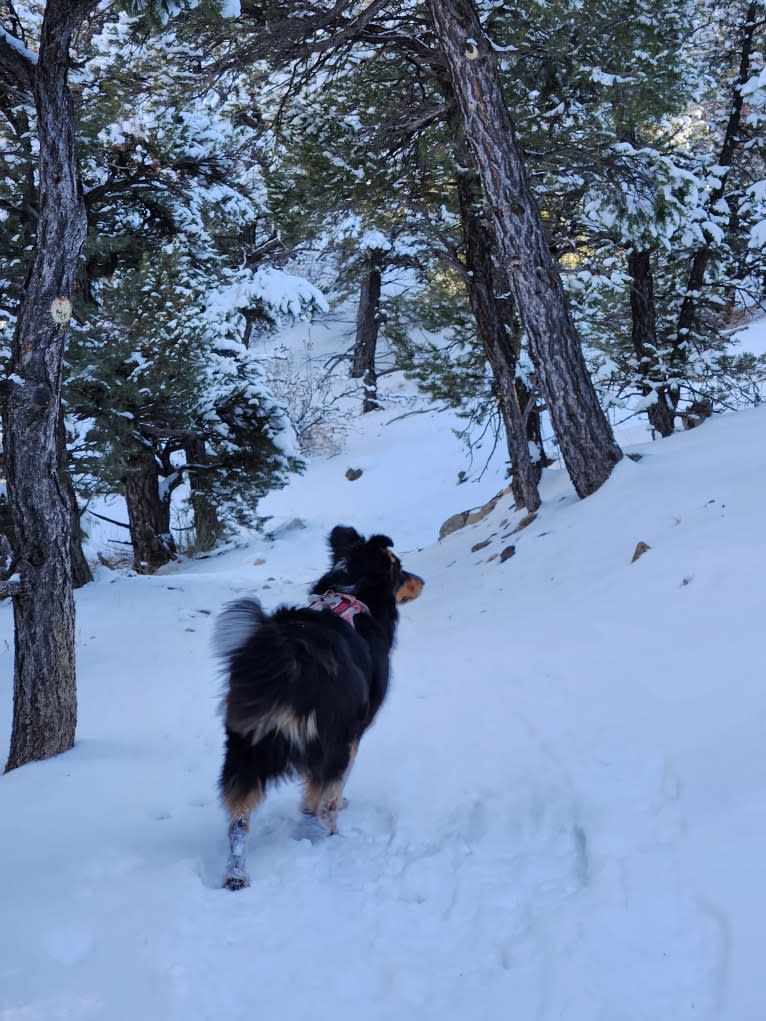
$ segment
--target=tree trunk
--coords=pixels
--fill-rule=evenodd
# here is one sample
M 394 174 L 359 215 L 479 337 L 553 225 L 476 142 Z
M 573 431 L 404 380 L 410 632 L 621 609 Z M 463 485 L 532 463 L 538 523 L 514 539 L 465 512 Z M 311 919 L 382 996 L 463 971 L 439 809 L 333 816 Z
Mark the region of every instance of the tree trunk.
M 67 85 L 70 38 L 94 3 L 62 1 L 46 5 L 33 81 L 40 155 L 39 218 L 31 263 L 12 346 L 12 371 L 17 384 L 11 389 L 5 414 L 7 496 L 14 524 L 21 592 L 14 598 L 15 646 L 14 707 L 8 770 L 67 750 L 74 745 L 77 713 L 74 644 L 74 614 L 70 546 L 72 510 L 60 473 L 58 436 L 62 361 L 77 265 L 87 228 L 76 158 L 71 99 Z
M 758 18 L 758 1 L 754 0 L 748 6 L 744 19 L 738 76 L 733 88 L 732 101 L 722 146 L 717 162 L 718 167 L 731 167 L 736 149 L 743 141 L 740 134 L 743 103 L 742 87 L 751 76 L 751 59 L 755 35 L 763 25 Z M 694 254 L 690 267 L 685 296 L 680 310 L 675 345 L 675 356 L 677 361 L 684 363 L 686 359 L 686 342 L 699 314 L 699 307 L 706 269 L 712 254 L 712 247 L 707 243 Z M 724 197 L 726 190 L 726 175 L 721 173 L 719 185 L 710 192 L 706 207 L 712 211 Z
M 500 258 L 507 272 L 515 304 L 527 337 L 564 461 L 578 495 L 585 498 L 603 484 L 622 455 L 588 374 L 577 333 L 567 306 L 558 269 L 550 253 L 540 213 L 527 180 L 522 153 L 517 142 L 512 118 L 505 104 L 493 55 L 471 0 L 427 0 L 432 19 L 448 67 L 478 171 L 492 213 Z
M 372 249 L 368 252 L 366 270 L 361 285 L 356 324 L 356 331 L 351 372 L 352 378 L 362 378 L 364 388 L 363 409 L 364 413 L 380 408 L 377 399 L 377 375 L 375 366 L 376 350 L 380 318 L 380 305 L 383 253 L 381 249 Z
M 646 410 L 651 426 L 665 438 L 674 431 L 675 407 L 678 399 L 663 378 L 664 374 L 659 365 L 657 350 L 656 317 L 650 257 L 649 251 L 632 251 L 628 260 L 628 267 L 631 280 L 631 292 L 630 296 L 633 346 L 637 357 L 644 395 L 656 393 L 656 401 Z
M 149 444 L 141 446 L 131 453 L 128 460 L 129 467 L 123 479 L 124 491 L 127 507 L 130 532 L 134 555 L 134 569 L 140 573 L 149 573 L 175 559 L 175 544 L 170 531 L 170 487 L 166 487 L 166 498 L 161 494 L 160 477 L 156 456 Z
M 81 516 L 75 491 L 66 462 L 65 435 L 63 420 L 63 409 L 60 409 L 57 435 L 59 468 L 61 475 L 61 483 L 66 492 L 68 502 L 71 510 L 70 552 L 73 588 L 80 588 L 92 581 L 93 576 L 84 553 L 82 543 L 84 538 L 81 525 Z M 16 541 L 16 534 L 7 500 L 4 496 L 0 504 L 0 535 L 7 544 L 10 555 L 9 563 L 15 563 L 17 556 L 13 545 Z M 0 566 L 0 576 L 4 569 Z
M 525 420 L 527 444 L 530 450 L 530 455 L 537 480 L 541 477 L 543 469 L 553 462 L 546 455 L 544 443 L 541 412 L 536 391 L 530 388 L 522 378 L 517 374 L 514 384 L 518 402 Z M 536 452 L 533 456 L 532 450 Z
M 63 410 L 61 408 L 59 416 L 57 437 L 58 451 L 58 460 L 62 486 L 66 491 L 71 513 L 70 536 L 70 552 L 73 588 L 80 588 L 92 581 L 93 577 L 82 547 L 83 536 L 81 524 L 81 517 L 74 487 L 67 463 L 66 450 L 66 437 Z
M 82 520 L 73 484 L 68 471 L 63 468 L 62 475 L 62 484 L 67 487 L 71 510 L 71 528 L 70 551 L 72 575 L 72 583 L 74 588 L 80 588 L 93 581 L 93 576 L 83 550 L 83 541 Z
M 495 240 L 484 215 L 480 183 L 473 170 L 466 170 L 457 176 L 457 189 L 464 236 L 468 294 L 480 338 L 492 372 L 499 406 L 504 425 L 512 470 L 512 490 L 517 507 L 525 507 L 532 513 L 540 507 L 538 487 L 539 474 L 530 455 L 524 412 L 520 405 L 515 383 L 517 358 L 510 334 L 513 325 L 507 300 L 504 304 L 497 296 L 502 290 L 496 286 L 492 257 Z M 458 165 L 466 166 L 465 153 L 458 152 Z
M 204 470 L 208 463 L 205 441 L 199 437 L 189 437 L 184 444 L 187 463 L 190 467 L 187 473 L 190 495 L 189 500 L 192 508 L 195 533 L 195 546 L 200 551 L 207 551 L 213 549 L 221 534 L 221 524 L 215 507 L 212 503 L 208 494 L 200 483 L 203 472 L 195 471 L 194 467 Z

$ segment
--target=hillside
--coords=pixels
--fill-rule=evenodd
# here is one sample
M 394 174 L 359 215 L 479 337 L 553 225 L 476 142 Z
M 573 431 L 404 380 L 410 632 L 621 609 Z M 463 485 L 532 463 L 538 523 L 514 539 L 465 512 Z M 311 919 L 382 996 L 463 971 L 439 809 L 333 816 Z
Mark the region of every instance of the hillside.
M 562 471 L 548 470 L 542 484 L 542 511 L 524 528 L 506 496 L 486 518 L 438 541 L 439 526 L 452 513 L 484 503 L 505 484 L 497 455 L 479 479 L 456 485 L 464 456 L 451 413 L 402 414 L 395 408 L 355 422 L 340 456 L 315 458 L 305 475 L 263 502 L 273 533 L 217 557 L 180 563 L 151 578 L 99 568 L 96 582 L 77 593 L 80 719 L 74 751 L 0 777 L 0 1020 L 7 1021 L 74 1019 L 213 1021 L 253 1018 L 460 1021 L 475 1017 L 583 1021 L 763 1021 L 766 1001 L 760 974 L 766 850 L 766 788 L 763 608 L 766 409 L 727 415 L 666 441 L 633 445 L 607 486 L 580 502 Z M 211 620 L 232 594 L 255 592 L 267 606 L 301 601 L 324 566 L 326 533 L 337 522 L 391 534 L 406 565 L 427 579 L 422 599 L 403 608 L 390 699 L 362 744 L 338 838 L 319 840 L 300 820 L 296 787 L 274 790 L 254 819 L 250 844 L 251 888 L 234 895 L 219 889 L 227 840 L 215 787 L 221 759 L 220 685 L 209 650 Z M 11 610 L 1 605 L 0 745 L 5 749 L 10 726 L 12 659 Z M 364 470 L 354 483 L 344 477 L 348 466 Z M 631 563 L 638 542 L 651 548 Z

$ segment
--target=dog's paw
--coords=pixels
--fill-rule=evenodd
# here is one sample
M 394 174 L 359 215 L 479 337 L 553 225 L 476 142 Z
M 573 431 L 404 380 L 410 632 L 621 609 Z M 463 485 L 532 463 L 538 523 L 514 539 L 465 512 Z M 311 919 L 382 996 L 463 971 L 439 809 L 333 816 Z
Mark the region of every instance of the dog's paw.
M 228 874 L 225 878 L 223 884 L 223 888 L 233 891 L 241 890 L 250 886 L 250 880 L 248 875 L 242 871 L 236 873 Z
M 331 836 L 337 834 L 337 818 L 339 807 L 339 801 L 333 798 L 331 801 L 321 806 L 319 813 L 319 819 L 327 834 Z

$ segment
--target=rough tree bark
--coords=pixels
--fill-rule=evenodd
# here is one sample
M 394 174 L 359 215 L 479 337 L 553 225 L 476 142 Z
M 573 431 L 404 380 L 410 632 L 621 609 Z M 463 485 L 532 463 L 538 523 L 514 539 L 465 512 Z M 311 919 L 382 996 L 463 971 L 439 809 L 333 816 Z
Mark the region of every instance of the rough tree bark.
M 37 182 L 34 170 L 36 163 L 34 156 L 34 126 L 25 106 L 16 104 L 25 96 L 33 100 L 34 88 L 33 77 L 22 72 L 17 73 L 12 90 L 3 70 L 3 54 L 0 52 L 0 105 L 15 134 L 15 143 L 24 155 L 26 169 L 20 191 L 17 211 L 24 238 L 24 247 L 33 248 L 39 214 L 39 199 Z M 72 533 L 70 546 L 74 588 L 81 587 L 92 580 L 92 574 L 82 549 L 82 531 L 78 505 L 67 463 L 63 414 L 62 408 L 59 417 L 59 454 L 62 483 L 66 486 L 72 510 Z M 13 539 L 14 532 L 12 526 L 7 531 L 8 540 Z M 17 55 L 24 67 L 24 57 L 23 50 Z M 4 389 L 3 402 L 11 389 Z M 6 37 L 3 41 L 5 46 L 11 45 Z M 76 285 L 72 291 L 77 292 L 80 288 Z
M 0 62 L 8 69 L 14 61 L 33 87 L 39 146 L 39 217 L 34 248 L 12 346 L 13 381 L 4 416 L 8 500 L 15 529 L 21 592 L 14 598 L 15 645 L 14 706 L 8 770 L 65 751 L 74 745 L 77 713 L 74 648 L 74 608 L 70 548 L 72 509 L 59 471 L 58 440 L 62 359 L 78 260 L 87 227 L 76 159 L 71 99 L 67 84 L 71 38 L 95 2 L 60 0 L 46 5 L 36 63 L 16 47 L 0 46 Z M 7 49 L 17 50 L 10 58 Z
M 140 442 L 127 458 L 127 470 L 123 478 L 123 485 L 134 557 L 134 569 L 140 573 L 151 572 L 175 559 L 176 551 L 170 528 L 170 506 L 173 486 L 167 484 L 161 488 L 159 468 L 154 450 L 150 444 Z
M 367 254 L 366 266 L 360 289 L 360 298 L 357 312 L 356 331 L 352 362 L 351 374 L 352 378 L 362 378 L 364 387 L 363 412 L 368 412 L 379 408 L 377 397 L 377 376 L 375 364 L 380 318 L 380 300 L 384 252 L 380 249 L 370 249 Z
M 642 381 L 644 396 L 656 392 L 656 401 L 646 410 L 651 426 L 665 438 L 674 431 L 674 421 L 677 398 L 666 381 L 658 364 L 657 349 L 656 316 L 650 256 L 649 251 L 631 251 L 628 260 L 628 268 L 631 279 L 631 292 L 630 297 L 633 347 L 638 359 L 638 366 Z
M 480 184 L 473 170 L 466 170 L 457 176 L 457 190 L 464 237 L 468 295 L 484 351 L 492 371 L 512 468 L 512 489 L 516 505 L 525 507 L 531 512 L 537 511 L 541 502 L 538 489 L 539 472 L 530 456 L 525 411 L 520 405 L 515 383 L 517 358 L 509 333 L 509 318 L 497 295 L 503 290 L 496 286 L 492 256 L 495 240 L 484 215 Z M 466 166 L 465 153 L 458 153 L 458 165 Z
M 204 439 L 196 436 L 189 436 L 183 444 L 187 463 L 192 469 L 187 474 L 189 489 L 189 501 L 192 506 L 196 548 L 201 551 L 213 549 L 221 534 L 222 526 L 215 507 L 204 487 L 201 476 L 209 462 Z
M 515 136 L 514 124 L 504 101 L 494 57 L 471 0 L 427 0 L 435 31 L 447 64 L 481 182 L 492 213 L 499 253 L 509 278 L 514 301 L 526 334 L 565 465 L 579 496 L 586 497 L 603 484 L 622 455 L 598 400 L 586 367 L 577 333 L 567 306 L 558 269 L 550 253 L 540 213 L 527 179 L 523 156 Z
M 71 517 L 69 544 L 72 574 L 72 583 L 74 588 L 79 588 L 93 581 L 93 576 L 84 553 L 82 544 L 83 536 L 81 521 L 81 517 L 73 482 L 67 466 L 66 445 L 66 438 L 63 409 L 60 409 L 59 415 L 57 441 L 58 445 L 58 463 L 62 486 L 65 490 L 70 509 Z

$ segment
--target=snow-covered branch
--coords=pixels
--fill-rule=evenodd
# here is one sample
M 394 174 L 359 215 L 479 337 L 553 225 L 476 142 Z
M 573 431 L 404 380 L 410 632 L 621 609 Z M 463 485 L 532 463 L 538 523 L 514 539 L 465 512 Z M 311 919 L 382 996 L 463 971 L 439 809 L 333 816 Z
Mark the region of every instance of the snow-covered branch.
M 30 50 L 17 38 L 0 25 L 0 87 L 4 86 L 9 90 L 20 91 L 31 99 L 37 56 Z

